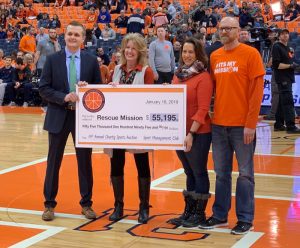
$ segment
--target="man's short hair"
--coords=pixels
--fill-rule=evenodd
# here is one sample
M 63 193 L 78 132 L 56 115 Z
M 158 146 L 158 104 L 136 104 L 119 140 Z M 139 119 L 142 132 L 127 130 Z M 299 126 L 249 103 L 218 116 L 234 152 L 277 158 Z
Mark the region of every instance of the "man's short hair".
M 85 26 L 81 23 L 77 21 L 71 21 L 68 25 L 67 24 L 66 31 L 69 25 L 70 26 L 81 27 L 82 29 L 82 33 L 85 38 L 86 34 L 86 30 Z

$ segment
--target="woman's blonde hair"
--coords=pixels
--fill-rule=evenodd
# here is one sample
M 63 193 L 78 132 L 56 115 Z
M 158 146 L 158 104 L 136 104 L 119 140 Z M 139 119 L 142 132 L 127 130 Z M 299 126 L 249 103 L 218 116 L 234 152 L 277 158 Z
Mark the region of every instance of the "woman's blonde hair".
M 138 52 L 138 57 L 137 64 L 139 64 L 143 66 L 148 65 L 147 52 L 147 46 L 143 36 L 141 34 L 135 33 L 128 33 L 123 39 L 121 45 L 121 59 L 120 61 L 122 65 L 126 65 L 127 62 L 125 56 L 125 49 L 129 41 L 132 41 L 135 47 L 135 48 Z
M 23 60 L 24 64 L 27 64 L 29 60 L 32 60 L 31 64 L 32 62 L 33 64 L 34 60 L 33 55 L 28 53 L 26 55 L 25 53 Z

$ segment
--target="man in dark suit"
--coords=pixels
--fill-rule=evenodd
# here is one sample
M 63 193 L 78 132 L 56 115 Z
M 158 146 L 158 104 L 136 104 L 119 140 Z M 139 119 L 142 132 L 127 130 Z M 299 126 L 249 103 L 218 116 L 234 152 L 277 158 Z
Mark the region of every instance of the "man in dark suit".
M 101 78 L 98 63 L 96 57 L 79 50 L 85 38 L 85 29 L 81 23 L 73 21 L 67 27 L 65 35 L 66 48 L 47 57 L 42 73 L 39 89 L 40 94 L 45 101 L 49 102 L 44 125 L 44 129 L 48 131 L 49 142 L 49 146 L 46 175 L 44 185 L 45 209 L 41 219 L 46 221 L 50 221 L 54 219 L 54 209 L 57 203 L 55 199 L 58 191 L 59 171 L 61 164 L 65 147 L 69 134 L 72 133 L 73 143 L 75 140 L 75 103 L 79 100 L 78 96 L 75 92 L 75 83 L 79 86 L 84 86 L 88 84 L 96 84 L 101 83 Z M 95 219 L 96 215 L 92 208 L 92 191 L 93 183 L 92 164 L 91 160 L 92 152 L 92 148 L 75 148 L 78 166 L 79 181 L 81 198 L 80 203 L 82 207 L 82 214 L 89 219 Z

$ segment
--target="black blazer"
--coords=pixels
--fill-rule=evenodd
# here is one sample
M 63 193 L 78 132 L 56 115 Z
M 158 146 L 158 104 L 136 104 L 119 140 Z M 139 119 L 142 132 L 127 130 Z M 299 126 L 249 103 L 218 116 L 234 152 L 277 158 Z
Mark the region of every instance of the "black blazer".
M 47 57 L 45 64 L 43 68 L 41 78 L 39 84 L 39 92 L 42 98 L 48 102 L 48 107 L 45 119 L 44 129 L 52 133 L 59 133 L 62 129 L 66 116 L 67 111 L 66 108 L 67 103 L 64 101 L 65 95 L 69 93 L 69 86 L 67 73 L 66 60 L 66 54 L 64 49 L 60 51 L 55 53 L 48 56 Z M 101 76 L 99 66 L 96 57 L 85 52 L 81 50 L 80 54 L 81 60 L 80 77 L 80 81 L 85 81 L 91 84 L 101 84 Z

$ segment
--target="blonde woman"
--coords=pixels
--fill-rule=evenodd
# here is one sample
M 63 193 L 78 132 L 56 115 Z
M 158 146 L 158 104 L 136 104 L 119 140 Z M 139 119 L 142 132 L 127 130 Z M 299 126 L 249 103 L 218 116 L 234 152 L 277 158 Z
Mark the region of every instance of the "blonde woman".
M 135 33 L 131 33 L 126 35 L 122 41 L 121 48 L 121 53 L 120 64 L 116 65 L 110 81 L 112 85 L 125 84 L 154 84 L 154 77 L 153 72 L 148 65 L 147 56 L 147 47 L 144 38 L 139 34 Z M 133 152 L 138 174 L 139 196 L 140 200 L 138 222 L 141 223 L 147 223 L 149 216 L 149 208 L 150 186 L 151 181 L 150 174 L 150 169 L 149 165 L 148 152 L 141 150 L 130 151 Z M 110 161 L 111 161 L 111 181 L 113 186 L 115 201 L 115 208 L 113 214 L 108 218 L 112 221 L 117 221 L 123 217 L 123 208 L 124 204 L 123 200 L 124 194 L 124 175 L 125 155 L 126 149 L 112 149 Z

